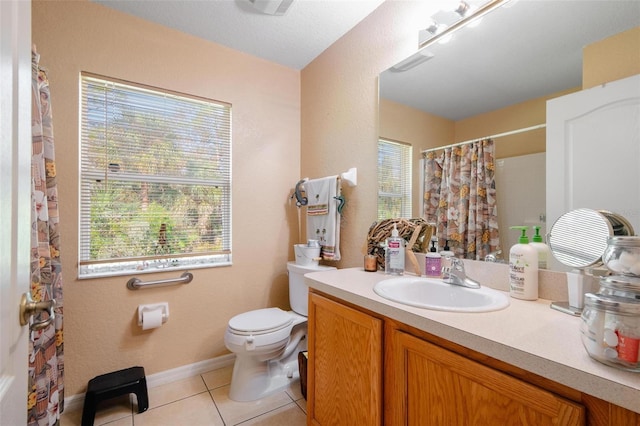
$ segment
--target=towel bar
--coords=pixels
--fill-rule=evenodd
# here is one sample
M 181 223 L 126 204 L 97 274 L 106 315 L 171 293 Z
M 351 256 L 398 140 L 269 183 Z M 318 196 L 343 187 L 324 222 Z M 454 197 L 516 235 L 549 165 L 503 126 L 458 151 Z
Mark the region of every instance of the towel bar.
M 129 280 L 126 285 L 128 289 L 133 290 L 137 290 L 141 288 L 155 287 L 166 286 L 176 284 L 186 284 L 192 281 L 193 277 L 193 274 L 189 272 L 185 272 L 179 278 L 175 278 L 162 280 L 148 281 L 144 282 L 139 279 L 134 277 Z
M 357 168 L 351 168 L 346 172 L 341 173 L 340 178 L 344 180 L 347 184 L 348 186 L 353 187 L 357 186 Z

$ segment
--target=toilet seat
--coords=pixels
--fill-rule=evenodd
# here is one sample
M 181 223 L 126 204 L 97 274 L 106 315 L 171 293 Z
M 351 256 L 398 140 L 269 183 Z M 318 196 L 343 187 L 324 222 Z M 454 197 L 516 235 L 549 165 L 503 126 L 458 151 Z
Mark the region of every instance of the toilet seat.
M 272 333 L 289 327 L 293 321 L 292 315 L 278 308 L 266 308 L 247 312 L 237 315 L 230 319 L 228 323 L 229 330 L 234 334 L 247 336 L 252 335 L 260 335 Z

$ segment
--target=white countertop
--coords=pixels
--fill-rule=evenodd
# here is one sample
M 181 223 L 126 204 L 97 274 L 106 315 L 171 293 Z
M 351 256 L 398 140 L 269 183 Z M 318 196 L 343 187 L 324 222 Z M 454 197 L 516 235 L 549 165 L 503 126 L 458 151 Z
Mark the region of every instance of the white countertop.
M 305 281 L 309 287 L 432 334 L 588 394 L 640 413 L 640 373 L 628 372 L 604 365 L 590 358 L 582 344 L 579 330 L 581 319 L 552 309 L 549 300 L 526 301 L 510 298 L 510 306 L 503 310 L 485 313 L 455 313 L 416 308 L 387 300 L 374 293 L 373 288 L 377 282 L 390 277 L 382 272 L 365 272 L 361 267 L 320 272 L 313 272 L 305 275 Z

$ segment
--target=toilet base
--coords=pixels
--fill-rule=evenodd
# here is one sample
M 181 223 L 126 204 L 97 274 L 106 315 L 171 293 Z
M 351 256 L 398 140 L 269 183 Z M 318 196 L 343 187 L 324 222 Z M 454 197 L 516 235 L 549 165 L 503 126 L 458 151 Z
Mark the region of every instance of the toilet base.
M 271 361 L 256 361 L 255 358 L 241 355 L 237 355 L 233 370 L 231 384 L 229 394 L 230 399 L 241 402 L 254 401 L 285 389 L 299 380 L 298 356 L 298 352 L 306 350 L 306 340 L 303 340 L 298 346 L 286 359 Z

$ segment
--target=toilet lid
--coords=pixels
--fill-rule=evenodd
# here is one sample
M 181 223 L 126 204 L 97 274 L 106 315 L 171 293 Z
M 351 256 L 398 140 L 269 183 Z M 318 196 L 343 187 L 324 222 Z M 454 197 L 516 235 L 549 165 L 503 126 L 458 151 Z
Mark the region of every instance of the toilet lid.
M 236 334 L 263 334 L 273 332 L 289 326 L 293 320 L 292 316 L 286 312 L 278 308 L 267 308 L 247 312 L 235 316 L 229 320 L 229 326 Z

